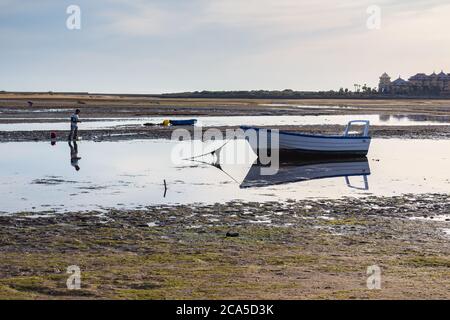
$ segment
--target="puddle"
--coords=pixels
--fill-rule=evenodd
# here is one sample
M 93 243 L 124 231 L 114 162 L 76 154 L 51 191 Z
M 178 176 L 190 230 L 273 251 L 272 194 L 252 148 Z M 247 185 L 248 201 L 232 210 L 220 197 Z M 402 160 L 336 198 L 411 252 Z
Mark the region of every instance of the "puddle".
M 298 125 L 346 125 L 349 121 L 357 119 L 369 120 L 371 125 L 394 126 L 405 126 L 416 125 L 421 126 L 450 124 L 450 118 L 443 116 L 407 115 L 392 116 L 386 115 L 320 115 L 318 116 L 247 116 L 195 117 L 198 121 L 198 125 L 205 127 L 232 126 L 248 125 L 253 126 Z M 30 118 L 4 118 L 0 120 L 14 121 L 16 123 L 0 123 L 0 131 L 35 131 L 68 130 L 68 116 L 60 118 L 33 118 L 33 120 L 38 122 L 30 122 Z M 179 117 L 164 116 L 162 117 L 122 118 L 83 118 L 79 130 L 105 130 L 120 126 L 140 126 L 146 123 L 160 124 L 165 119 L 190 119 L 194 117 Z
M 445 236 L 450 238 L 450 229 L 449 228 L 446 228 L 442 229 L 442 230 Z
M 22 142 L 0 143 L 0 212 L 6 213 L 28 211 L 32 212 L 101 210 L 108 208 L 141 208 L 151 205 L 160 205 L 227 202 L 232 200 L 253 201 L 279 201 L 309 199 L 334 199 L 347 196 L 362 197 L 369 195 L 384 196 L 394 196 L 403 194 L 448 193 L 450 189 L 450 173 L 448 166 L 450 159 L 450 140 L 427 140 L 373 139 L 367 160 L 360 161 L 348 160 L 307 161 L 303 159 L 283 161 L 277 174 L 273 176 L 259 176 L 258 164 L 215 166 L 203 162 L 182 161 L 174 164 L 170 156 L 176 143 L 169 140 L 152 140 L 112 142 L 79 142 L 77 152 L 66 143 L 58 143 L 54 146 L 43 142 Z
M 330 106 L 324 105 L 302 105 L 286 103 L 266 103 L 262 104 L 258 104 L 261 106 L 270 107 L 281 107 L 292 108 L 292 107 L 300 109 L 304 109 L 323 110 L 346 110 L 359 109 L 359 107 L 349 106 L 344 106 L 334 105 Z
M 419 217 L 411 217 L 411 220 L 424 220 L 428 221 L 445 222 L 450 222 L 450 214 L 445 214 L 441 215 L 434 215 Z

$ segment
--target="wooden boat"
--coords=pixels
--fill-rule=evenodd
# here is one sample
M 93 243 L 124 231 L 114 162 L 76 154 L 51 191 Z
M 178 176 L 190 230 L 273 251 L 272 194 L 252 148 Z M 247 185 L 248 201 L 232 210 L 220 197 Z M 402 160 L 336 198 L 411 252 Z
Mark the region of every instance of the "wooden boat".
M 196 124 L 197 123 L 197 119 L 188 119 L 184 120 L 170 120 L 170 124 L 173 126 L 192 126 Z
M 346 183 L 348 187 L 357 189 L 368 190 L 368 183 L 367 176 L 371 173 L 367 158 L 363 157 L 364 158 L 344 159 L 310 160 L 297 160 L 281 161 L 278 172 L 273 175 L 263 175 L 261 172 L 262 164 L 254 164 L 249 171 L 239 188 L 247 188 L 262 187 L 285 184 L 304 181 L 340 177 L 345 177 Z M 356 187 L 351 184 L 349 176 L 362 176 L 364 181 L 364 187 Z
M 355 120 L 348 123 L 343 135 L 338 136 L 326 135 L 315 135 L 284 131 L 275 131 L 271 129 L 266 129 L 242 126 L 247 138 L 251 137 L 250 130 L 255 130 L 257 137 L 257 144 L 250 143 L 256 152 L 262 149 L 271 149 L 271 134 L 279 133 L 279 145 L 272 148 L 277 149 L 278 147 L 279 151 L 304 153 L 321 156 L 328 155 L 337 156 L 365 156 L 368 152 L 371 140 L 369 133 L 370 122 L 366 120 Z M 364 129 L 362 135 L 351 135 L 350 130 L 351 126 L 356 123 L 364 123 Z M 266 143 L 261 143 L 264 137 L 268 137 Z

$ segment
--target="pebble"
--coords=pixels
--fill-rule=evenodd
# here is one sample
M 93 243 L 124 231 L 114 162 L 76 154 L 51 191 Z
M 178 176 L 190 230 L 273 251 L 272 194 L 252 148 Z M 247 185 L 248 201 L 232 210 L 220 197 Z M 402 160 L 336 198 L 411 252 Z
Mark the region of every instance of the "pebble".
M 239 237 L 239 233 L 235 232 L 230 232 L 230 231 L 226 233 L 226 237 Z

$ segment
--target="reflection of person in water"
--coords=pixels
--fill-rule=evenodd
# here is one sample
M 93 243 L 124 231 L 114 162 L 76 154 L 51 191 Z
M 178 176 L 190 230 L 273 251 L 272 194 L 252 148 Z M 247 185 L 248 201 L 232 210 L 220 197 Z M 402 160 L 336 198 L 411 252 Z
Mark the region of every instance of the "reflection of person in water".
M 78 157 L 78 146 L 76 141 L 73 142 L 73 143 L 73 145 L 71 141 L 68 142 L 70 149 L 71 160 L 71 164 L 76 170 L 77 171 L 81 170 L 77 162 L 82 158 Z

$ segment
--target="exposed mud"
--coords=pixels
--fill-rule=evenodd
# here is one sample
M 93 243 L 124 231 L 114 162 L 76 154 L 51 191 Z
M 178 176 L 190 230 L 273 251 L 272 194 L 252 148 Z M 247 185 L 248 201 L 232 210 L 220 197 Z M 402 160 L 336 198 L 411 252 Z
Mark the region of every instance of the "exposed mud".
M 3 118 L 10 114 L 16 117 L 18 112 L 25 117 L 36 117 L 36 113 L 30 112 L 19 112 L 23 110 L 27 111 L 39 110 L 39 117 L 55 115 L 55 109 L 66 109 L 68 113 L 75 108 L 80 108 L 84 117 L 117 117 L 171 115 L 198 115 L 213 115 L 217 116 L 238 115 L 315 115 L 338 114 L 423 114 L 431 116 L 443 115 L 448 116 L 450 112 L 450 100 L 428 100 L 412 99 L 396 100 L 382 99 L 378 100 L 370 99 L 363 100 L 351 99 L 320 99 L 286 100 L 236 99 L 180 99 L 166 98 L 166 99 L 142 96 L 98 95 L 29 94 L 0 93 L 0 111 Z M 28 102 L 34 103 L 30 108 Z
M 261 100 L 217 99 L 162 99 L 143 97 L 96 95 L 0 94 L 0 122 L 5 123 L 53 122 L 65 117 L 69 117 L 74 108 L 81 108 L 81 117 L 94 119 L 109 118 L 123 118 L 165 116 L 254 116 L 325 115 L 378 114 L 382 116 L 403 115 L 418 117 L 422 120 L 444 121 L 450 117 L 450 100 L 301 100 Z M 142 126 L 119 126 L 112 129 L 81 131 L 82 139 L 101 141 L 140 139 L 170 138 L 173 128 L 157 126 L 146 127 Z M 376 138 L 418 138 L 422 139 L 450 137 L 450 125 L 442 121 L 442 125 L 428 126 L 413 125 L 409 126 L 371 126 L 371 135 Z M 8 132 L 0 132 L 0 141 L 44 141 L 50 139 L 50 131 L 38 131 L 26 132 L 22 131 Z M 334 134 L 342 132 L 343 127 L 335 125 L 303 125 L 301 126 L 274 126 L 278 129 L 311 133 L 319 133 Z M 59 140 L 65 140 L 69 131 L 56 131 Z M 28 106 L 28 101 L 34 102 L 32 107 Z M 40 121 L 36 118 L 46 118 Z M 218 128 L 225 131 L 225 127 Z
M 435 219 L 412 219 L 418 217 L 441 216 L 449 212 L 450 200 L 448 195 L 408 196 L 399 197 L 290 202 L 286 203 L 229 203 L 225 205 L 150 207 L 141 210 L 59 214 L 43 213 L 22 213 L 0 218 L 0 249 L 2 257 L 0 264 L 0 298 L 50 298 L 187 299 L 197 298 L 276 299 L 338 299 L 427 298 L 448 299 L 450 290 L 450 240 L 445 232 L 450 226 L 450 221 Z M 81 269 L 82 281 L 81 290 L 68 291 L 66 287 L 66 267 L 77 264 Z M 369 290 L 366 285 L 368 266 L 379 265 L 382 271 L 382 290 Z
M 16 213 L 0 217 L 0 299 L 65 299 L 69 298 L 120 299 L 420 299 L 450 299 L 450 267 L 449 222 L 450 200 L 448 193 L 391 197 L 344 198 L 339 200 L 296 201 L 259 203 L 247 202 L 191 206 L 184 205 L 143 207 L 138 210 L 113 210 L 57 214 L 43 205 L 45 211 Z M 168 116 L 298 115 L 358 114 L 400 115 L 409 114 L 427 117 L 448 117 L 450 113 L 450 100 L 253 100 L 163 99 L 123 96 L 24 94 L 0 94 L 0 120 L 4 123 L 22 122 L 31 123 L 38 117 L 49 118 L 49 122 L 69 115 L 74 108 L 80 108 L 85 118 Z M 80 131 L 83 140 L 110 141 L 141 139 L 170 138 L 174 128 L 158 126 L 130 126 L 104 130 Z M 375 138 L 441 139 L 450 137 L 450 126 L 444 123 L 436 126 L 371 126 L 371 135 Z M 15 141 L 50 141 L 50 131 L 0 132 L 0 142 Z M 324 125 L 320 126 L 277 126 L 278 129 L 311 133 L 335 134 L 342 132 L 343 126 Z M 382 290 L 368 290 L 367 285 L 367 266 L 379 265 L 382 273 Z M 76 265 L 81 268 L 81 290 L 67 290 L 67 266 Z M 50 187 L 69 182 L 55 176 L 33 181 Z M 56 131 L 57 141 L 67 140 L 68 131 Z
M 130 126 L 123 128 L 124 127 L 102 130 L 97 130 L 79 131 L 79 135 L 83 140 L 96 141 L 117 141 L 141 139 L 170 139 L 172 135 L 173 130 L 183 128 L 193 132 L 193 127 L 173 127 L 153 126 L 149 127 L 141 126 Z M 419 139 L 445 139 L 450 138 L 450 126 L 445 125 L 441 126 L 371 126 L 370 133 L 373 138 L 396 138 Z M 70 131 L 14 131 L 8 132 L 4 131 L 0 131 L 0 142 L 27 141 L 51 141 L 50 136 L 52 132 L 56 133 L 57 141 L 66 141 Z M 298 132 L 322 134 L 340 134 L 344 131 L 344 126 L 328 125 L 321 126 L 271 126 L 266 128 L 268 128 Z M 225 134 L 227 129 L 238 129 L 238 127 L 215 127 Z M 204 131 L 213 128 L 203 128 Z

